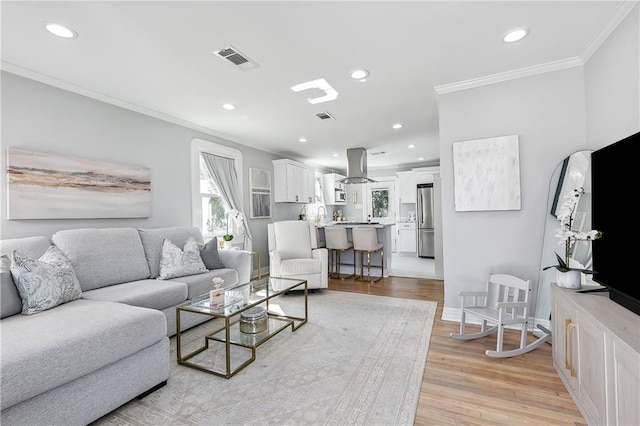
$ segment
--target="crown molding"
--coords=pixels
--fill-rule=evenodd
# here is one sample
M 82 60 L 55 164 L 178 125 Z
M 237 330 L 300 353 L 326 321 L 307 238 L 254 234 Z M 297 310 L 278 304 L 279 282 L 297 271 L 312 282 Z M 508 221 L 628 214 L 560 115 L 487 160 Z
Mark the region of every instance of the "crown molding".
M 579 56 L 561 60 L 505 72 L 453 83 L 436 86 L 433 87 L 437 94 L 444 94 L 488 85 L 531 76 L 565 69 L 583 65 L 584 63 Z
M 488 85 L 545 73 L 561 70 L 584 65 L 591 57 L 614 30 L 626 17 L 629 13 L 640 1 L 634 0 L 632 1 L 624 1 L 619 4 L 617 8 L 613 11 L 603 27 L 596 36 L 586 47 L 584 52 L 579 56 L 510 71 L 442 85 L 434 86 L 434 89 L 437 94 L 444 94 Z
M 264 152 L 268 152 L 275 155 L 279 155 L 277 152 L 271 151 L 261 146 L 244 141 L 234 137 L 188 121 L 153 110 L 120 99 L 112 97 L 60 80 L 26 69 L 4 61 L 0 61 L 0 70 L 33 80 L 96 100 L 167 122 L 212 136 L 247 147 L 257 149 Z

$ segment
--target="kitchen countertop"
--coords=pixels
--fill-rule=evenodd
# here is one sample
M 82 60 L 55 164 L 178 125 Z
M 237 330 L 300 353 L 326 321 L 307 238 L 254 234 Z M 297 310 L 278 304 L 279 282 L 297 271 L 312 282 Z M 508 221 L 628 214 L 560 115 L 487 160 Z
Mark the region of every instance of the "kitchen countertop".
M 332 221 L 330 222 L 324 222 L 316 223 L 315 226 L 319 228 L 323 228 L 329 226 L 343 226 L 347 228 L 350 228 L 364 226 L 368 226 L 372 227 L 379 228 L 389 227 L 395 225 L 395 223 L 383 223 L 372 221 L 371 223 L 367 222 L 362 222 L 340 221 Z

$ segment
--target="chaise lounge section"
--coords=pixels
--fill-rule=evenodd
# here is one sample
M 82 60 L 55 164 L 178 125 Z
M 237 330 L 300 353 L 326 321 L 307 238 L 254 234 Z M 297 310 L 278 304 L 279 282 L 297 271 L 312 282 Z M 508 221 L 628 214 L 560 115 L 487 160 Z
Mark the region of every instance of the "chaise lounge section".
M 175 307 L 212 289 L 212 277 L 223 277 L 226 286 L 251 279 L 251 253 L 239 250 L 220 250 L 217 268 L 198 274 L 164 280 L 158 279 L 163 241 L 168 240 L 181 248 L 191 236 L 204 248 L 201 232 L 192 226 L 150 229 L 120 228 L 67 230 L 58 232 L 49 239 L 43 236 L 0 241 L 0 255 L 9 255 L 16 250 L 34 259 L 39 259 L 53 243 L 70 262 L 82 288 L 82 297 L 32 315 L 22 315 L 22 301 L 12 277 L 9 258 L 0 258 L 1 296 L 1 337 L 0 370 L 1 420 L 3 424 L 86 425 L 134 398 L 165 384 L 169 373 L 169 337 L 175 334 Z M 182 321 L 182 328 L 186 329 L 202 321 L 202 317 L 195 315 Z

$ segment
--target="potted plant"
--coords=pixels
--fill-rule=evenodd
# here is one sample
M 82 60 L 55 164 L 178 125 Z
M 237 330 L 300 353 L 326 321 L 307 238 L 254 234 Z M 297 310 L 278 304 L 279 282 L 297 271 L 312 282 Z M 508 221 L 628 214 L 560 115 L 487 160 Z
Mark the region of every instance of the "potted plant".
M 563 257 L 555 253 L 558 264 L 545 267 L 543 271 L 554 267 L 557 271 L 557 285 L 568 288 L 581 288 L 581 273 L 588 274 L 593 274 L 592 270 L 581 268 L 570 267 L 570 256 L 572 246 L 578 241 L 589 241 L 597 239 L 601 237 L 602 233 L 596 230 L 585 231 L 587 232 L 572 230 L 573 224 L 574 213 L 580 197 L 585 192 L 583 187 L 573 190 L 567 195 L 558 215 L 560 222 L 560 227 L 557 231 L 555 236 L 559 238 L 559 244 L 565 248 Z

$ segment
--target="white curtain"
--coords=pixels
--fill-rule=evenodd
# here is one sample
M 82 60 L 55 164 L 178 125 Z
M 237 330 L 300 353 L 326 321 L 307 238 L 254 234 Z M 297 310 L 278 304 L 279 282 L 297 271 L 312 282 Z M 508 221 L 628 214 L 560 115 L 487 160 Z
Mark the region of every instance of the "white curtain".
M 242 194 L 240 190 L 234 160 L 229 158 L 218 156 L 202 152 L 201 156 L 210 176 L 221 193 L 222 196 L 232 209 L 238 211 L 245 237 L 248 241 L 248 247 L 244 248 L 251 251 L 252 239 L 250 230 L 246 221 L 246 216 L 244 212 Z

